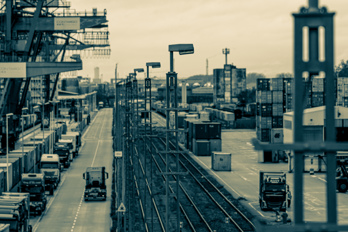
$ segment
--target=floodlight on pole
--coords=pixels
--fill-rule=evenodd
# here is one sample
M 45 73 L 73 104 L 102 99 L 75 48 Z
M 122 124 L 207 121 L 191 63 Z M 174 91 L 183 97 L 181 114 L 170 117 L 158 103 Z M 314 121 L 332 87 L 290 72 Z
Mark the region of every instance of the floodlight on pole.
M 194 48 L 193 44 L 175 44 L 171 45 L 170 44 L 168 49 L 170 53 L 170 71 L 166 75 L 166 130 L 166 151 L 165 155 L 166 165 L 166 173 L 169 173 L 169 162 L 168 155 L 171 151 L 169 146 L 170 136 L 169 132 L 171 128 L 170 127 L 170 112 L 168 109 L 172 108 L 175 113 L 174 116 L 174 130 L 178 130 L 178 111 L 177 82 L 177 74 L 174 70 L 174 52 L 178 52 L 180 56 L 181 55 L 194 54 Z M 170 206 L 169 197 L 169 178 L 166 178 L 166 200 L 165 231 L 169 230 L 169 204 Z M 176 205 L 177 221 L 177 231 L 180 227 L 180 206 L 178 200 Z M 177 199 L 179 199 L 179 189 L 180 175 L 176 175 L 177 178 L 176 183 L 176 189 Z M 180 154 L 176 153 L 176 172 L 179 173 L 179 155 Z M 175 151 L 178 152 L 178 133 L 175 133 Z
M 9 175 L 8 168 L 9 164 L 8 159 L 8 149 L 9 151 L 8 144 L 8 118 L 11 116 L 13 116 L 13 113 L 9 113 L 7 114 L 6 115 L 6 159 L 7 167 L 6 165 L 7 175 L 6 173 L 7 179 L 7 187 L 6 191 L 10 192 L 9 185 Z

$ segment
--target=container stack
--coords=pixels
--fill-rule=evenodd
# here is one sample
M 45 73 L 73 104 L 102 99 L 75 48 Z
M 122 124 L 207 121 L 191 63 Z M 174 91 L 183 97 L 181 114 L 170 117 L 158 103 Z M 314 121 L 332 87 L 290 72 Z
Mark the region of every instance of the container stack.
M 284 81 L 284 78 L 273 78 L 271 79 L 263 78 L 257 80 L 257 86 L 256 99 L 257 105 L 256 128 L 256 132 L 257 138 L 260 142 L 271 143 L 283 143 L 283 114 L 286 110 L 285 106 L 287 101 L 292 100 L 291 84 L 290 80 Z M 276 152 L 270 152 L 264 151 L 259 153 L 259 162 L 278 162 L 278 157 Z M 290 90 L 287 95 L 286 89 Z
M 307 105 L 311 105 L 311 107 L 316 107 L 325 105 L 324 104 L 324 78 L 313 78 L 312 81 L 312 89 L 311 104 L 308 104 L 309 102 L 307 104 Z
M 348 107 L 348 77 L 338 77 L 337 80 L 337 105 L 339 106 Z
M 185 119 L 185 130 L 184 128 L 186 138 L 185 143 L 185 147 L 196 155 L 199 156 L 210 156 L 212 151 L 221 151 L 222 147 L 221 138 L 221 124 L 214 122 L 204 122 L 199 120 L 193 119 Z

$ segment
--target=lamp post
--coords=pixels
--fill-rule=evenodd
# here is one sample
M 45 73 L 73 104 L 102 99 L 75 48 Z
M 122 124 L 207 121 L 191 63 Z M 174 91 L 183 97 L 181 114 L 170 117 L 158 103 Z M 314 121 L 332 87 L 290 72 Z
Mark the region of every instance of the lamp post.
M 8 144 L 8 118 L 11 116 L 13 116 L 13 113 L 10 113 L 6 114 L 6 154 L 7 172 L 6 177 L 7 175 L 7 189 L 5 190 L 10 191 L 9 188 L 9 179 L 8 164 L 9 166 L 8 159 L 8 149 L 9 151 Z
M 22 132 L 21 136 L 22 144 L 22 155 L 24 158 L 24 118 L 26 117 L 30 117 L 30 115 L 23 115 L 22 113 L 21 117 L 22 123 L 21 121 L 22 127 Z M 23 114 L 23 111 L 22 112 Z
M 170 112 L 171 110 L 175 112 L 174 119 L 175 143 L 176 163 L 176 171 L 177 175 L 176 188 L 177 199 L 179 199 L 179 181 L 180 177 L 179 170 L 179 163 L 178 142 L 178 115 L 177 84 L 177 73 L 174 72 L 174 52 L 179 52 L 179 55 L 194 54 L 194 49 L 193 44 L 175 44 L 169 45 L 170 59 L 170 70 L 166 76 L 166 153 L 166 174 L 169 174 L 169 163 L 168 154 L 171 153 L 169 145 L 170 135 Z M 165 227 L 166 231 L 169 231 L 169 204 L 170 206 L 169 197 L 169 181 L 166 177 L 166 218 Z M 180 208 L 179 201 L 177 201 L 177 231 L 181 230 L 180 229 Z M 174 96 L 170 96 L 172 92 L 174 92 Z
M 145 92 L 144 96 L 145 100 L 144 124 L 145 126 L 144 147 L 144 167 L 145 171 L 144 192 L 144 206 L 145 218 L 145 222 L 146 224 L 147 214 L 146 207 L 147 209 L 146 200 L 146 193 L 147 175 L 147 163 L 146 159 L 147 155 L 146 149 L 147 129 L 147 114 L 149 118 L 149 131 L 151 136 L 152 134 L 152 125 L 151 104 L 151 80 L 149 77 L 149 69 L 150 67 L 155 68 L 160 68 L 161 66 L 160 62 L 147 62 L 146 64 L 147 70 L 145 82 Z M 150 189 L 152 189 L 152 171 L 153 167 L 152 165 L 151 158 L 150 159 Z M 150 211 L 151 223 L 151 231 L 153 231 L 153 210 L 152 206 Z M 152 191 L 150 194 L 151 201 L 151 203 L 153 199 Z M 149 140 L 150 144 L 152 139 L 150 136 Z M 150 146 L 151 150 L 152 152 L 152 146 Z

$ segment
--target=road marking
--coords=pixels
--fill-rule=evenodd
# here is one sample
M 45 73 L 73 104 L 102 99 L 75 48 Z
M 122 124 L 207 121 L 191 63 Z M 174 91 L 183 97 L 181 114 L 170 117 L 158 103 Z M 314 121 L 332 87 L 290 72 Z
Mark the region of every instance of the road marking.
M 263 217 L 265 217 L 265 215 L 264 215 L 257 209 L 251 204 L 255 203 L 255 204 L 258 202 L 253 202 L 249 203 L 250 206 L 251 207 L 258 213 Z
M 46 207 L 46 209 L 41 215 L 35 224 L 33 228 L 33 232 L 34 232 L 38 229 L 39 225 L 39 223 L 42 219 L 43 217 L 48 211 L 54 200 L 58 194 L 59 191 L 65 180 L 65 174 L 61 180 L 61 182 L 58 186 L 57 190 L 55 192 L 54 196 L 51 198 L 50 199 Z
M 72 232 L 74 231 L 74 228 L 76 224 L 79 212 L 81 208 L 82 202 L 84 198 L 84 191 L 83 189 L 82 194 L 79 205 L 77 209 L 76 215 L 73 224 L 71 231 Z M 91 166 L 93 167 L 95 160 L 96 157 L 98 153 L 98 150 L 100 142 L 100 135 L 103 130 L 103 126 L 105 121 L 105 117 L 104 117 L 98 140 L 98 142 L 94 156 L 92 162 Z M 85 135 L 87 132 L 87 131 L 90 127 L 86 130 Z M 99 116 L 99 111 L 98 114 Z M 93 121 L 94 122 L 95 118 Z M 90 126 L 92 126 L 91 124 Z

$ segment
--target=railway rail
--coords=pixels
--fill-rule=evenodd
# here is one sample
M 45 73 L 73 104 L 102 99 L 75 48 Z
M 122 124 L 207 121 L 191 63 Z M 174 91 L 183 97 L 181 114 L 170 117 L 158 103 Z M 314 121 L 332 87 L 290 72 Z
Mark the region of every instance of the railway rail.
M 184 230 L 193 231 L 241 231 L 255 231 L 255 227 L 248 217 L 231 201 L 231 197 L 227 197 L 206 175 L 201 172 L 197 166 L 190 158 L 183 154 L 186 152 L 181 149 L 182 154 L 179 154 L 180 162 L 179 172 L 186 172 L 189 174 L 180 179 L 179 187 L 179 192 L 181 216 L 185 219 L 182 226 Z M 153 146 L 155 152 L 152 155 L 152 159 L 158 171 L 158 175 L 155 177 L 162 176 L 162 183 L 168 178 L 169 183 L 176 182 L 175 175 L 160 175 L 160 173 L 164 172 L 166 163 L 164 155 L 161 151 L 165 150 L 165 142 L 163 138 L 158 137 L 153 139 L 151 145 L 146 144 L 148 150 L 150 150 L 150 146 Z M 165 213 L 164 204 L 163 207 L 157 206 L 161 214 Z M 173 193 L 177 189 L 170 187 L 170 192 Z M 169 155 L 171 162 L 173 162 L 174 156 Z M 173 143 L 170 143 L 170 149 L 174 149 Z M 164 197 L 162 197 L 158 202 L 162 202 Z M 158 179 L 156 182 L 159 184 Z

